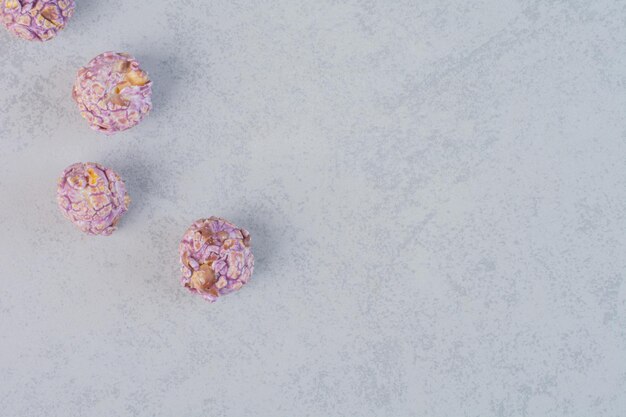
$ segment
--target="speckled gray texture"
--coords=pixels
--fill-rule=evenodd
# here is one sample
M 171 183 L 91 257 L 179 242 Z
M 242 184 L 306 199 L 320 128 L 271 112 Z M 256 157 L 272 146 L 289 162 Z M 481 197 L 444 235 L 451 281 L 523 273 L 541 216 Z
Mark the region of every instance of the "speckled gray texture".
M 626 2 L 603 0 L 542 1 L 380 0 L 321 1 L 81 0 L 69 27 L 48 44 L 30 44 L 0 32 L 0 269 L 0 414 L 4 416 L 369 417 L 525 416 L 624 417 L 626 403 Z M 105 137 L 87 128 L 70 96 L 77 68 L 108 49 L 134 54 L 154 80 L 154 111 L 139 127 L 113 137 Z M 256 260 L 255 276 L 245 288 L 213 305 L 190 295 L 178 282 L 178 243 L 189 223 L 216 214 L 250 231 Z M 58 173 L 73 162 L 94 160 L 112 167 L 124 178 L 134 202 L 114 236 L 94 239 L 75 230 L 58 212 L 54 195 Z

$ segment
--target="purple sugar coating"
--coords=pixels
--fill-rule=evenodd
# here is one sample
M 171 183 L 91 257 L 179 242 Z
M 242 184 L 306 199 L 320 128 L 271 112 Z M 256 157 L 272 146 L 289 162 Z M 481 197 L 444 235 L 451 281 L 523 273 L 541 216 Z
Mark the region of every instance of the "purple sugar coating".
M 85 233 L 92 235 L 109 235 L 116 230 L 116 226 L 122 216 L 128 209 L 130 198 L 127 193 L 125 185 L 117 173 L 96 163 L 77 163 L 66 168 L 58 182 L 57 197 L 58 205 L 65 217 L 70 220 Z
M 92 59 L 87 66 L 80 69 L 75 82 L 72 95 L 78 106 L 82 116 L 87 120 L 91 128 L 109 135 L 129 129 L 139 123 L 152 109 L 151 97 L 152 93 L 152 84 L 146 72 L 140 69 L 139 63 L 130 55 L 123 53 L 106 52 Z
M 193 293 L 197 293 L 210 302 L 214 302 L 221 296 L 230 293 L 239 289 L 249 281 L 254 269 L 254 257 L 250 248 L 250 235 L 246 230 L 238 228 L 234 225 L 223 219 L 215 217 L 196 221 L 186 232 L 179 246 L 180 259 L 182 266 L 182 272 L 181 283 Z
M 75 7 L 75 0 L 0 0 L 0 15 L 3 23 L 8 30 L 19 37 L 26 40 L 45 41 L 49 40 L 55 37 L 59 31 L 63 29 L 72 15 Z

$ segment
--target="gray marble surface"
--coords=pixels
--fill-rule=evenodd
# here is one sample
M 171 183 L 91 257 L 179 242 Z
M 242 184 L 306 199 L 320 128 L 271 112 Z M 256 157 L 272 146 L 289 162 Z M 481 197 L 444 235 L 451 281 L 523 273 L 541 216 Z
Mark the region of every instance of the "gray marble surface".
M 26 43 L 0 31 L 0 280 L 0 416 L 37 416 L 388 417 L 529 416 L 624 417 L 626 406 L 626 1 L 456 0 L 244 1 L 80 0 L 73 21 L 57 39 L 45 44 Z M 107 49 L 135 54 L 154 80 L 154 111 L 140 126 L 109 139 L 88 129 L 69 96 L 76 69 Z M 213 305 L 187 293 L 178 283 L 177 242 L 193 219 L 219 214 L 250 230 L 258 265 L 251 284 Z M 84 236 L 62 217 L 55 204 L 56 179 L 67 164 L 93 160 L 115 168 L 125 179 L 134 202 L 119 229 L 110 239 Z

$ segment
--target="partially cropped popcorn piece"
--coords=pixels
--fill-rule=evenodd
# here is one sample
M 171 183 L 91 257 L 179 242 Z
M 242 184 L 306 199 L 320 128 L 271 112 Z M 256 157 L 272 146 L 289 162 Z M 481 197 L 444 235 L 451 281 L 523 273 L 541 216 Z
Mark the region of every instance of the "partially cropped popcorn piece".
M 46 41 L 53 38 L 66 26 L 74 11 L 75 7 L 75 0 L 0 0 L 0 15 L 2 22 L 9 31 L 22 39 L 40 41 Z
M 179 246 L 180 259 L 182 266 L 182 272 L 181 283 L 192 292 L 200 295 L 212 303 L 222 296 L 239 289 L 249 281 L 254 269 L 254 258 L 250 246 L 250 235 L 246 230 L 238 228 L 234 225 L 223 219 L 215 217 L 196 221 L 186 232 Z
M 66 168 L 58 182 L 57 201 L 63 215 L 85 233 L 93 235 L 109 235 L 114 232 L 119 221 L 127 210 L 130 203 L 130 198 L 127 193 L 125 185 L 117 173 L 96 163 L 77 163 Z
M 88 122 L 91 128 L 109 135 L 129 129 L 139 123 L 152 109 L 151 97 L 152 93 L 152 84 L 146 72 L 141 69 L 138 62 L 128 54 L 122 53 L 106 52 L 96 57 L 86 66 L 79 70 L 73 89 L 73 97 L 77 104 L 82 115 Z

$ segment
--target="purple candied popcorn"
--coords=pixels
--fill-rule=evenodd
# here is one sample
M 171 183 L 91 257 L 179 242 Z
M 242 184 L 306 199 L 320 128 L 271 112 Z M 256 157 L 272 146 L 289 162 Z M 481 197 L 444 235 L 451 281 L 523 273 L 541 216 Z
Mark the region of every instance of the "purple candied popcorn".
M 250 246 L 250 235 L 246 230 L 238 228 L 234 225 L 223 219 L 215 217 L 196 221 L 186 232 L 179 246 L 180 260 L 182 264 L 182 272 L 181 283 L 193 293 L 197 293 L 210 302 L 214 302 L 221 296 L 237 290 L 249 281 L 254 269 L 254 259 Z
M 85 233 L 92 235 L 109 235 L 116 230 L 116 226 L 120 219 L 127 210 L 130 203 L 130 198 L 127 193 L 125 185 L 117 173 L 96 163 L 77 163 L 66 168 L 58 182 L 57 197 L 58 204 L 63 214 Z
M 59 31 L 63 29 L 72 15 L 75 7 L 75 0 L 0 0 L 0 13 L 3 23 L 10 32 L 26 40 L 46 41 L 55 37 Z
M 109 135 L 126 130 L 138 124 L 152 109 L 151 97 L 152 93 L 152 84 L 146 72 L 140 69 L 139 63 L 130 55 L 123 53 L 105 52 L 90 61 L 88 65 L 79 70 L 73 89 L 73 97 L 78 105 L 82 115 L 89 123 L 92 129 Z

